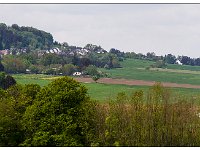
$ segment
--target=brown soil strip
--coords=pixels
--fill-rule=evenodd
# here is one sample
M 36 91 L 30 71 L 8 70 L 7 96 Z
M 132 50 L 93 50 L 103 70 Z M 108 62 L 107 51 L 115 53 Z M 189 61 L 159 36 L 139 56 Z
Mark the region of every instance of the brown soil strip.
M 112 84 L 116 84 L 131 85 L 135 85 L 148 86 L 152 86 L 157 82 L 153 81 L 149 81 L 139 80 L 134 80 L 120 79 L 104 78 L 100 78 L 98 81 L 98 83 Z M 162 82 L 162 85 L 166 87 L 170 87 L 183 88 L 189 88 L 200 89 L 200 85 L 183 84 L 172 83 L 166 82 Z M 81 77 L 79 78 L 75 78 L 77 81 L 87 83 L 92 83 L 95 82 L 91 79 L 93 78 L 87 78 Z

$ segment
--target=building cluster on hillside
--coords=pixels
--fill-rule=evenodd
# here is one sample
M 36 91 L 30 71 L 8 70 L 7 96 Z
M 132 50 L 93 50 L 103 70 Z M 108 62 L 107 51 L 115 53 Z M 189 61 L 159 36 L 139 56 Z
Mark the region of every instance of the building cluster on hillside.
M 23 53 L 27 53 L 27 49 L 23 48 L 25 49 L 18 49 L 12 48 L 10 49 L 0 50 L 0 57 L 2 57 L 6 55 L 19 55 Z
M 75 55 L 84 56 L 93 51 L 85 48 L 75 48 L 66 50 L 62 50 L 57 47 L 56 47 L 48 50 L 37 50 L 38 56 L 41 56 L 45 54 L 51 54 L 64 55 L 68 56 L 66 55 L 73 55 L 71 56 Z M 11 54 L 12 55 L 18 55 L 22 53 L 27 53 L 27 49 L 6 49 L 4 50 L 0 50 L 0 55 L 1 57 L 5 55 Z M 99 50 L 95 50 L 94 52 L 99 54 L 103 53 L 102 54 L 107 52 L 106 50 L 102 49 L 97 49 Z
M 0 55 L 1 57 L 5 55 L 8 55 L 9 54 L 9 50 L 5 49 L 7 50 L 0 50 Z

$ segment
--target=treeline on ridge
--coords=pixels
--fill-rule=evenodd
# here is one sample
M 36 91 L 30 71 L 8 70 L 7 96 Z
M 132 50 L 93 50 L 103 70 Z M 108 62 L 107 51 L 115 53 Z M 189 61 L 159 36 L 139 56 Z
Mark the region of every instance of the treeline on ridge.
M 14 48 L 20 49 L 25 48 L 29 50 L 42 49 L 48 49 L 52 47 L 53 43 L 53 37 L 51 34 L 41 30 L 31 27 L 27 27 L 23 26 L 21 27 L 16 24 L 14 24 L 11 26 L 7 26 L 6 24 L 2 23 L 0 23 L 0 50 Z

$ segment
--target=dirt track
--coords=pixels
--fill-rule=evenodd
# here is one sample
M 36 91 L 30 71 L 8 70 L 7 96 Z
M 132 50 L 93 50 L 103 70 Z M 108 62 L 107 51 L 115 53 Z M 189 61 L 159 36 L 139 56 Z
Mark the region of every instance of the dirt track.
M 104 78 L 100 78 L 98 81 L 98 83 L 112 84 L 116 84 L 131 85 L 136 85 L 151 86 L 155 84 L 157 82 L 153 81 L 149 81 L 139 80 L 134 80 L 120 79 Z M 163 86 L 168 87 L 172 87 L 185 88 L 189 88 L 200 89 L 200 85 L 183 84 L 171 83 L 166 82 L 162 82 Z M 81 77 L 79 78 L 75 78 L 77 81 L 86 83 L 90 83 L 95 82 L 90 78 L 85 78 Z

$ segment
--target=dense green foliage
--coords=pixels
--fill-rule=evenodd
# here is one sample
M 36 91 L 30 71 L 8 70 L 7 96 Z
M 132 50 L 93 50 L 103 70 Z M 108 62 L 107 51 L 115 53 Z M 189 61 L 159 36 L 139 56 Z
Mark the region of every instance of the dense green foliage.
M 91 136 L 92 132 L 91 128 L 92 124 L 92 120 L 89 118 L 90 112 L 87 108 L 92 106 L 87 95 L 87 89 L 79 83 L 72 79 L 67 77 L 65 77 L 56 80 L 43 88 L 40 88 L 40 86 L 34 84 L 30 84 L 23 86 L 16 85 L 6 90 L 0 90 L 0 106 L 1 110 L 0 115 L 0 134 L 1 132 L 0 141 L 0 146 L 89 146 L 91 141 Z
M 8 26 L 5 24 L 1 23 L 0 26 L 0 50 L 5 49 L 16 48 L 20 49 L 25 48 L 30 50 L 39 49 L 47 49 L 51 47 L 53 43 L 53 38 L 51 34 L 37 29 L 32 27 L 23 27 L 25 26 L 20 27 L 16 24 L 11 25 L 13 26 Z
M 195 99 L 190 98 L 190 102 L 186 102 L 185 98 L 173 95 L 170 91 L 164 88 L 159 84 L 158 84 L 150 88 L 147 96 L 145 96 L 143 91 L 138 91 L 134 92 L 131 96 L 127 96 L 124 92 L 118 94 L 117 98 L 109 103 L 96 105 L 94 116 L 92 116 L 96 122 L 95 131 L 95 137 L 93 141 L 93 146 L 199 146 L 200 144 L 199 136 L 200 132 L 199 127 L 200 120 L 199 119 L 199 104 L 194 104 L 192 101 Z
M 0 72 L 4 71 L 4 67 L 2 63 L 1 62 L 0 60 Z
M 25 73 L 26 71 L 26 66 L 25 62 L 21 59 L 13 56 L 12 55 L 8 55 L 4 57 L 2 62 L 4 66 L 4 69 L 6 73 Z
M 85 103 L 88 99 L 86 95 L 86 88 L 85 88 L 75 81 L 66 77 L 61 79 L 56 80 L 47 86 L 49 87 L 44 87 L 37 96 L 32 105 L 28 107 L 23 117 L 24 123 L 24 127 L 26 131 L 26 139 L 23 144 L 25 146 L 86 146 L 87 142 L 86 136 L 84 132 L 85 128 L 87 128 L 87 122 L 85 122 L 84 117 L 83 102 Z
M 159 83 L 155 85 L 145 92 L 141 90 L 133 92 L 130 96 L 124 92 L 120 92 L 114 100 L 113 98 L 108 102 L 102 103 L 90 101 L 87 95 L 87 89 L 79 83 L 67 77 L 57 79 L 48 85 L 42 88 L 38 85 L 34 84 L 12 86 L 6 90 L 0 89 L 0 146 L 200 146 L 199 114 L 200 108 L 198 101 L 199 97 L 182 97 L 178 95 L 174 95 L 171 90 L 165 88 Z
M 0 73 L 0 88 L 5 89 L 7 89 L 11 86 L 15 85 L 16 83 L 15 79 L 11 76 L 6 74 L 7 73 L 1 72 Z

